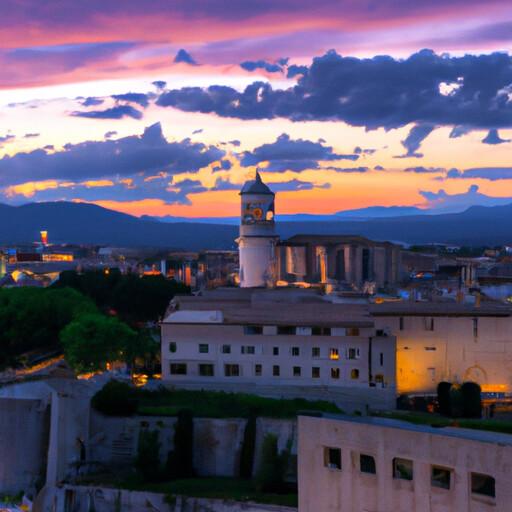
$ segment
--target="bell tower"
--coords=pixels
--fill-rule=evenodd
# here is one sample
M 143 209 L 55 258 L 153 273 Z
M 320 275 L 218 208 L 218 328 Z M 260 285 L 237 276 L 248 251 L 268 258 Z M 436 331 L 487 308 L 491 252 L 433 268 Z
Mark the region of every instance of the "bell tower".
M 240 235 L 238 239 L 240 270 L 240 286 L 245 288 L 258 287 L 274 287 L 276 278 L 276 245 L 278 238 L 275 232 L 275 195 L 266 184 L 264 184 L 258 171 L 256 171 L 255 179 L 247 181 L 243 186 L 240 192 L 241 200 L 241 214 Z

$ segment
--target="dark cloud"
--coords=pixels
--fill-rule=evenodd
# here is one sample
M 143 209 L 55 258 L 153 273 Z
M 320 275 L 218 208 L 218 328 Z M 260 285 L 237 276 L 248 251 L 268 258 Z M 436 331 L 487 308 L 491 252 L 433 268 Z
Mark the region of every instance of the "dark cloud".
M 27 133 L 22 137 L 25 138 L 35 138 L 40 136 L 40 134 L 38 133 Z
M 308 70 L 308 66 L 298 65 L 289 65 L 287 69 L 287 78 L 293 78 L 300 75 L 304 75 L 306 74 Z
M 456 169 L 452 169 L 448 171 L 446 177 L 449 178 L 476 179 L 483 179 L 491 181 L 505 180 L 512 179 L 512 167 L 482 167 L 480 168 L 469 168 L 463 171 L 460 171 Z
M 374 170 L 378 171 L 382 171 L 386 169 L 381 165 L 376 165 L 374 168 Z
M 118 132 L 114 130 L 110 131 L 108 131 L 104 134 L 104 138 L 107 139 L 109 139 L 116 135 L 117 135 Z
M 153 85 L 160 91 L 166 88 L 167 83 L 166 81 L 156 80 L 158 81 L 153 81 L 152 84 Z
M 429 50 L 422 50 L 401 61 L 388 56 L 378 56 L 368 59 L 341 56 L 333 51 L 314 59 L 312 64 L 294 87 L 285 90 L 273 89 L 269 83 L 255 82 L 239 92 L 230 87 L 213 85 L 207 88 L 189 87 L 167 91 L 156 102 L 161 106 L 170 106 L 186 111 L 214 113 L 220 116 L 244 119 L 270 119 L 280 117 L 295 121 L 318 120 L 328 121 L 337 120 L 356 126 L 363 126 L 369 129 L 401 127 L 411 123 L 421 126 L 449 125 L 483 129 L 502 128 L 512 126 L 512 107 L 507 90 L 512 82 L 512 57 L 503 53 L 484 55 L 465 55 L 461 57 L 438 55 Z M 443 83 L 449 88 L 456 84 L 447 94 L 440 88 Z
M 241 166 L 246 167 L 256 165 L 264 162 L 268 162 L 268 166 L 264 170 L 275 172 L 283 172 L 289 170 L 299 172 L 308 169 L 318 169 L 320 166 L 319 161 L 333 161 L 345 159 L 356 161 L 360 156 L 353 154 L 339 154 L 334 152 L 333 148 L 322 143 L 301 139 L 292 140 L 288 134 L 284 133 L 277 138 L 275 142 L 264 144 L 250 151 L 246 151 L 242 153 L 240 160 Z
M 141 119 L 143 116 L 142 112 L 133 107 L 129 105 L 119 105 L 100 111 L 75 111 L 70 114 L 71 116 L 95 119 L 121 119 L 125 117 L 130 117 L 134 119 Z
M 446 168 L 436 167 L 431 167 L 418 166 L 414 167 L 409 167 L 404 169 L 405 172 L 408 172 L 420 174 L 427 174 L 442 173 L 446 172 Z
M 422 158 L 423 154 L 417 152 L 425 138 L 432 132 L 435 126 L 428 124 L 422 124 L 413 126 L 405 139 L 401 143 L 404 147 L 406 149 L 406 153 L 403 155 L 395 156 L 395 158 Z
M 267 182 L 267 184 L 273 191 L 278 192 L 296 191 L 307 190 L 311 190 L 316 188 L 327 189 L 331 188 L 330 182 L 317 185 L 312 182 L 295 179 L 283 182 Z M 211 190 L 217 191 L 232 190 L 240 190 L 241 186 L 240 184 L 231 183 L 229 179 L 219 178 L 216 181 L 214 186 Z
M 203 132 L 205 130 L 201 129 L 197 129 L 192 132 L 193 136 L 195 134 L 199 134 Z
M 213 172 L 223 171 L 227 171 L 231 169 L 232 168 L 232 164 L 231 161 L 227 160 L 221 160 L 220 165 L 213 167 Z
M 377 150 L 376 149 L 368 148 L 361 148 L 360 146 L 356 146 L 353 150 L 354 155 L 355 154 L 370 155 L 374 154 Z
M 145 108 L 149 105 L 149 101 L 150 95 L 142 93 L 136 93 L 130 92 L 122 94 L 112 95 L 112 98 L 117 101 L 124 101 L 132 103 L 136 103 Z
M 510 142 L 510 139 L 502 139 L 499 135 L 498 130 L 494 129 L 491 129 L 486 136 L 482 141 L 482 143 L 492 145 L 496 145 L 504 143 Z
M 326 170 L 334 171 L 340 173 L 364 173 L 370 170 L 369 169 L 369 168 L 365 166 L 351 167 L 346 168 L 333 166 L 327 166 L 329 167 L 324 167 L 321 169 Z
M 87 179 L 91 180 L 115 176 L 131 176 L 135 174 L 151 175 L 160 172 L 175 174 L 186 172 L 195 172 L 225 157 L 225 152 L 215 147 L 186 139 L 179 141 L 168 142 L 163 135 L 160 124 L 157 123 L 145 129 L 142 135 L 125 137 L 114 140 L 88 141 L 77 144 L 66 144 L 62 150 L 51 153 L 41 149 L 26 153 L 18 153 L 12 156 L 5 156 L 0 159 L 0 187 L 32 181 L 55 179 L 78 181 Z
M 4 144 L 12 141 L 15 139 L 15 135 L 11 134 L 7 134 L 4 136 L 0 136 L 0 146 Z
M 288 59 L 279 59 L 279 61 L 272 63 L 268 62 L 264 60 L 250 61 L 245 61 L 240 64 L 240 67 L 245 70 L 252 72 L 260 69 L 270 73 L 283 72 L 283 71 Z
M 197 65 L 197 63 L 191 55 L 192 54 L 188 53 L 185 49 L 180 49 L 177 53 L 174 59 L 175 64 L 176 63 L 185 63 L 191 65 Z
M 80 104 L 85 107 L 96 106 L 100 105 L 104 103 L 104 99 L 95 97 L 89 97 L 80 102 Z
M 472 129 L 468 127 L 463 125 L 459 125 L 453 127 L 449 135 L 449 138 L 458 138 L 469 133 Z

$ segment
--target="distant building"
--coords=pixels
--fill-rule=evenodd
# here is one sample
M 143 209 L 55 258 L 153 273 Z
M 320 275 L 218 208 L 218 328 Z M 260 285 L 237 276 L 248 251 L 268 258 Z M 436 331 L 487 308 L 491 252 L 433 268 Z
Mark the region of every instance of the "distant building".
M 509 512 L 512 501 L 512 467 L 510 463 L 512 455 L 512 435 L 456 428 L 436 428 L 387 419 L 325 415 L 321 417 L 299 416 L 298 476 L 299 492 L 299 511 L 304 512 L 361 512 L 374 511 L 413 512 Z

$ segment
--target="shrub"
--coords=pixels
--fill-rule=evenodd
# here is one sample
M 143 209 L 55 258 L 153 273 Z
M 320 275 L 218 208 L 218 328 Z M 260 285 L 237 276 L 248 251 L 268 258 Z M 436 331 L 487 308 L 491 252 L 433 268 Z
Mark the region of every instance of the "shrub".
M 159 432 L 156 430 L 151 431 L 147 430 L 141 430 L 139 434 L 137 457 L 135 463 L 137 471 L 145 481 L 152 482 L 158 480 L 161 474 L 160 459 L 160 451 Z
M 178 413 L 177 421 L 175 425 L 174 442 L 174 450 L 169 453 L 167 464 L 167 473 L 169 477 L 175 479 L 190 478 L 194 476 L 193 461 L 193 415 L 191 410 L 187 409 L 181 409 Z
M 452 385 L 450 382 L 443 381 L 438 384 L 437 389 L 437 398 L 439 406 L 439 411 L 441 415 L 447 416 L 451 416 L 450 397 L 450 389 Z
M 255 477 L 255 483 L 256 489 L 260 492 L 279 492 L 283 486 L 283 473 L 282 460 L 278 452 L 278 440 L 276 436 L 272 434 L 267 434 L 263 441 L 261 459 L 259 467 Z
M 481 387 L 477 383 L 473 382 L 466 382 L 461 385 L 461 390 L 463 405 L 463 416 L 467 418 L 481 418 L 482 412 L 481 391 Z
M 244 432 L 243 444 L 242 445 L 240 457 L 240 477 L 248 479 L 252 477 L 252 474 L 254 462 L 254 456 L 256 433 L 256 415 L 251 415 L 247 421 Z
M 450 406 L 451 416 L 458 418 L 462 417 L 464 412 L 464 407 L 463 396 L 461 390 L 461 386 L 457 384 L 453 384 L 450 389 L 450 394 L 449 392 L 450 400 Z
M 99 391 L 93 397 L 91 403 L 93 408 L 106 415 L 115 416 L 129 416 L 136 413 L 138 405 L 138 391 L 130 385 L 116 380 L 111 380 Z

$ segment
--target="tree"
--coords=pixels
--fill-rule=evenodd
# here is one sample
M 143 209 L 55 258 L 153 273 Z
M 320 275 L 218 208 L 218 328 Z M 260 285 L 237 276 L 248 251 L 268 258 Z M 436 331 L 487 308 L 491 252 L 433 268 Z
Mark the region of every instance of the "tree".
M 135 466 L 139 474 L 147 481 L 153 481 L 158 480 L 161 475 L 160 454 L 160 450 L 161 444 L 159 440 L 159 434 L 158 430 L 141 430 L 139 434 L 137 455 L 135 463 Z
M 481 418 L 482 413 L 481 390 L 480 385 L 474 382 L 464 382 L 461 387 L 461 391 L 463 403 L 463 416 L 467 418 Z
M 261 458 L 259 467 L 255 477 L 255 484 L 258 491 L 263 492 L 278 492 L 282 489 L 283 483 L 283 474 L 282 459 L 278 452 L 278 440 L 276 436 L 272 434 L 267 434 L 263 440 Z
M 138 390 L 129 384 L 115 380 L 111 380 L 102 387 L 92 398 L 91 403 L 94 409 L 106 415 L 117 416 L 130 416 L 136 413 L 138 405 Z
M 251 414 L 248 419 L 245 427 L 242 447 L 240 457 L 240 477 L 250 479 L 252 476 L 254 461 L 254 456 L 256 433 L 256 421 L 257 419 L 255 414 Z
M 452 384 L 449 382 L 443 381 L 438 384 L 437 389 L 437 398 L 439 406 L 439 411 L 441 415 L 447 416 L 451 416 L 450 395 L 450 391 Z
M 190 478 L 194 476 L 193 459 L 193 415 L 191 410 L 187 409 L 183 409 L 178 412 L 177 421 L 175 425 L 174 442 L 174 449 L 169 455 L 167 463 L 167 472 L 170 478 L 176 479 L 183 478 Z
M 116 319 L 97 314 L 85 314 L 75 319 L 62 330 L 60 337 L 67 362 L 75 369 L 80 372 L 86 372 L 104 370 L 107 362 L 116 361 L 126 361 L 126 354 L 127 348 L 132 346 L 136 333 L 125 324 Z

